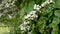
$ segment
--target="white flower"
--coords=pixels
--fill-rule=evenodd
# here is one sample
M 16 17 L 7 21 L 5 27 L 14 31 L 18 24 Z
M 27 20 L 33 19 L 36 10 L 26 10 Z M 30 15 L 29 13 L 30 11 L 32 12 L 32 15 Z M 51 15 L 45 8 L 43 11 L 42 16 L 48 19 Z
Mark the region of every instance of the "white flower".
M 32 20 L 34 20 L 32 19 L 39 17 L 35 14 L 33 15 L 31 15 L 29 19 Z
M 35 10 L 37 6 L 37 5 L 35 3 L 34 8 Z
M 35 14 L 30 16 L 32 17 L 30 18 L 34 18 L 38 16 Z
M 39 11 L 40 9 L 41 8 L 36 8 L 36 11 Z
M 35 8 L 37 12 L 38 10 L 39 12 L 40 6 L 35 4 L 34 6 L 34 10 Z
M 48 3 L 46 2 L 45 2 L 40 5 L 43 7 Z
M 36 14 L 36 19 L 38 17 Z
M 30 30 L 30 26 L 27 26 L 27 30 L 29 31 Z
M 52 0 L 46 0 L 41 6 L 43 7 L 47 4 L 49 4 L 53 2 Z
M 24 27 L 24 24 L 21 24 L 20 26 L 20 30 L 25 31 L 26 31 L 26 27 Z
M 36 6 L 39 7 L 39 5 Z
M 47 4 L 49 4 L 53 1 L 51 0 L 47 0 L 42 4 L 41 5 L 41 6 L 35 4 L 34 7 L 34 9 L 37 11 L 32 11 L 28 14 L 25 16 L 23 17 L 28 20 L 25 20 L 20 26 L 21 31 L 22 29 L 22 33 L 25 31 L 29 31 L 30 30 L 30 26 L 26 24 L 30 24 L 30 20 L 34 20 L 33 19 L 38 17 L 37 12 L 38 11 L 41 13 L 41 11 L 39 11 L 39 10 Z M 28 32 L 28 34 L 31 34 L 31 32 Z
M 7 2 L 5 7 L 9 7 L 9 4 Z
M 27 19 L 31 16 L 29 15 L 28 15 L 23 18 Z
M 54 0 L 50 0 L 50 3 L 54 2 L 52 1 Z
M 25 20 L 24 22 L 25 26 L 27 23 Z
M 36 15 L 36 11 L 32 11 L 28 14 L 26 15 L 28 16 L 23 17 L 28 20 L 33 20 L 33 18 L 38 17 Z
M 30 14 L 31 16 L 31 14 L 35 14 L 37 12 L 35 11 L 31 11 Z
M 24 25 L 26 25 L 30 23 L 29 21 L 25 22 L 27 21 L 24 21 Z
M 24 27 L 23 26 L 19 29 L 24 30 Z
M 38 5 L 37 4 L 36 10 L 39 11 L 40 10 L 40 6 Z

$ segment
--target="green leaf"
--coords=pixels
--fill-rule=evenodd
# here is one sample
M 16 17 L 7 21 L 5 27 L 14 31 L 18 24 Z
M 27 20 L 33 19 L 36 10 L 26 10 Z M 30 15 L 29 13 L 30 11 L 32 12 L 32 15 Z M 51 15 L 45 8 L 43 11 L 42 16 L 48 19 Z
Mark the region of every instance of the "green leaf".
M 54 14 L 56 14 L 54 15 L 60 18 L 60 10 L 57 10 L 57 12 L 56 10 Z
M 26 12 L 28 13 L 33 10 L 34 4 L 35 4 L 34 1 L 31 1 L 28 5 L 27 7 L 26 5 Z
M 58 25 L 54 24 L 56 23 L 51 23 L 50 25 L 53 29 L 51 33 L 52 34 L 58 34 Z
M 44 32 L 44 28 L 46 23 L 45 20 L 40 20 L 37 25 L 38 26 L 39 26 L 38 30 L 39 28 L 39 32 L 43 33 Z
M 60 0 L 54 0 L 55 6 L 55 7 L 60 8 Z
M 60 18 L 54 16 L 53 19 L 52 23 L 56 24 L 57 26 L 60 22 Z

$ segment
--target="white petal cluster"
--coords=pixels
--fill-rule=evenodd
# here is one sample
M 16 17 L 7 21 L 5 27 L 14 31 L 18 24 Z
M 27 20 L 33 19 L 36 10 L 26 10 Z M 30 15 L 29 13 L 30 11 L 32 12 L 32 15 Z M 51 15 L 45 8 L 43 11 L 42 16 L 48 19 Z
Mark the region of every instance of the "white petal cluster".
M 23 24 L 20 25 L 20 30 L 24 32 L 26 31 L 26 27 L 22 25 L 25 25 Z
M 48 3 L 46 2 L 45 2 L 40 5 L 43 7 Z
M 19 27 L 22 32 L 29 31 L 30 30 L 30 26 L 26 24 L 29 24 L 31 22 L 27 21 L 24 21 Z
M 13 15 L 15 16 L 16 9 L 18 11 L 20 11 L 15 4 L 16 0 L 2 0 L 0 4 L 0 8 L 1 16 L 0 14 L 1 17 L 0 18 L 6 14 L 7 12 L 7 14 L 12 11 L 13 11 L 14 14 Z M 11 18 L 10 14 L 9 17 Z M 11 14 L 12 14 L 12 13 L 11 12 Z
M 27 21 L 24 21 L 24 25 L 29 24 L 31 22 Z
M 0 10 L 12 7 L 12 6 L 16 6 L 14 4 L 16 0 L 2 0 L 2 3 L 0 5 Z
M 38 11 L 40 10 L 40 6 L 35 4 L 34 7 L 35 10 Z
M 51 0 L 46 0 L 45 2 L 40 5 L 43 7 L 48 4 L 53 3 L 53 1 Z
M 27 24 L 30 24 L 30 20 L 34 20 L 33 19 L 38 17 L 37 12 L 38 11 L 31 11 L 30 13 L 25 16 L 24 17 L 25 21 L 23 21 L 23 22 L 20 26 L 20 30 L 22 30 L 22 32 L 29 31 L 30 30 L 30 26 Z
M 30 20 L 34 20 L 34 18 L 38 18 L 38 16 L 37 11 L 38 11 L 47 4 L 52 3 L 50 2 L 54 2 L 51 0 L 45 0 L 47 1 L 42 4 L 41 5 L 41 6 L 35 4 L 34 7 L 35 11 L 31 11 L 30 13 L 25 16 L 24 17 L 25 21 L 20 25 L 20 28 L 22 31 L 23 32 L 27 30 L 29 31 L 30 29 L 30 26 L 26 24 L 30 24 Z M 30 34 L 32 33 L 28 32 L 28 34 L 30 33 Z M 41 12 L 41 11 L 40 10 L 40 12 Z M 26 20 L 27 20 L 27 21 L 26 22 Z
M 32 11 L 28 14 L 26 15 L 28 16 L 23 17 L 28 20 L 33 20 L 33 19 L 38 17 L 38 14 L 37 16 L 36 11 Z

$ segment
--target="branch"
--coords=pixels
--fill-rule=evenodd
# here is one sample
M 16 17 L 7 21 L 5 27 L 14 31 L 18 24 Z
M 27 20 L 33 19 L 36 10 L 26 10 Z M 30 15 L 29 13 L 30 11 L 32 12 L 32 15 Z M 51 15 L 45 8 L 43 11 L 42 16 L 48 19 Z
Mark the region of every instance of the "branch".
M 39 10 L 48 4 L 53 3 L 53 1 L 51 0 L 46 0 L 45 2 L 41 4 L 41 6 L 35 4 L 33 10 L 34 8 L 34 10 L 30 12 L 30 13 L 25 16 L 24 17 L 25 20 L 23 22 L 19 27 L 22 32 L 21 33 L 28 31 L 26 32 L 28 33 L 30 29 L 30 25 L 27 24 L 30 24 L 30 20 L 34 20 L 34 18 L 38 18 L 38 12 L 40 11 L 41 13 L 41 10 Z

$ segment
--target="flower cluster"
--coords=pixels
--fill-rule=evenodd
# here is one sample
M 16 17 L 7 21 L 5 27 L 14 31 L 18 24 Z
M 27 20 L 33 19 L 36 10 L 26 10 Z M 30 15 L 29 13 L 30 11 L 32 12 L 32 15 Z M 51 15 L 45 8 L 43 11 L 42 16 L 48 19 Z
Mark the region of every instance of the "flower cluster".
M 41 6 L 35 4 L 34 7 L 35 10 L 38 11 L 40 10 Z
M 27 20 L 33 20 L 33 19 L 38 17 L 38 14 L 37 16 L 36 11 L 32 11 L 28 14 L 26 15 L 28 16 L 23 17 Z
M 30 30 L 30 25 L 29 27 L 30 21 L 30 20 L 34 20 L 33 19 L 38 17 L 37 12 L 38 11 L 31 11 L 30 13 L 25 16 L 24 17 L 25 21 L 22 21 L 24 22 L 20 25 L 20 29 L 23 31 L 21 32 L 28 31 Z M 34 9 L 37 10 L 39 10 L 39 5 L 34 5 Z M 36 8 L 36 6 L 37 6 L 37 7 Z
M 45 2 L 40 5 L 43 7 L 48 4 L 53 3 L 53 1 L 51 0 L 46 0 Z
M 19 27 L 21 31 L 21 33 L 25 32 L 30 30 L 30 26 L 29 25 L 27 25 L 31 23 L 28 21 L 24 21 Z
M 22 21 L 24 22 L 20 25 L 20 29 L 23 31 L 24 31 L 28 30 L 29 32 L 30 26 L 26 24 L 30 24 L 30 20 L 34 20 L 34 18 L 38 18 L 38 13 L 37 15 L 38 11 L 41 11 L 39 10 L 47 4 L 49 4 L 53 2 L 52 0 L 46 0 L 45 2 L 41 4 L 41 6 L 35 4 L 34 7 L 34 11 L 32 11 L 28 14 L 25 16 L 24 17 L 25 21 Z
M 15 2 L 18 0 L 2 0 L 1 4 L 0 5 L 0 17 L 1 19 L 3 15 L 4 16 L 6 13 L 7 15 L 11 20 L 11 16 L 14 15 L 15 16 L 16 13 L 15 12 L 17 11 L 15 10 L 20 11 L 15 4 Z M 11 14 L 7 14 L 12 11 L 13 11 Z M 15 13 L 15 14 L 14 14 L 14 13 Z
M 16 6 L 14 4 L 16 0 L 11 1 L 13 0 L 2 0 L 2 2 L 0 6 L 0 10 L 12 7 L 12 6 Z

